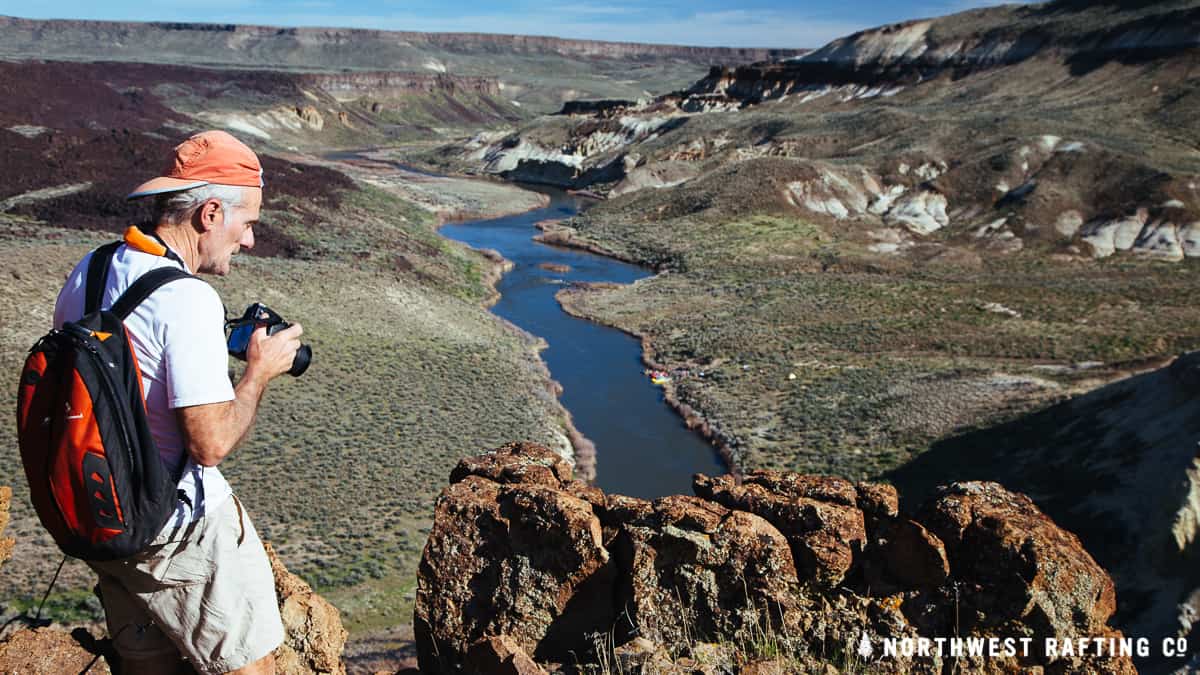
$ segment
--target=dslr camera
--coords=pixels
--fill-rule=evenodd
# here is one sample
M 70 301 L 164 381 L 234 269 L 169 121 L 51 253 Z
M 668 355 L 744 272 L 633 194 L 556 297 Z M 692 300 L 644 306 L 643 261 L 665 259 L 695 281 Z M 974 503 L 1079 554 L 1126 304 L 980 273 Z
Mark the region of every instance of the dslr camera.
M 291 324 L 284 320 L 280 315 L 261 303 L 254 303 L 248 307 L 239 319 L 226 320 L 227 347 L 229 354 L 240 360 L 246 361 L 246 353 L 252 333 L 260 327 L 265 325 L 268 336 L 288 328 Z M 302 344 L 295 355 L 289 374 L 297 377 L 304 373 L 311 363 L 312 351 L 308 344 Z

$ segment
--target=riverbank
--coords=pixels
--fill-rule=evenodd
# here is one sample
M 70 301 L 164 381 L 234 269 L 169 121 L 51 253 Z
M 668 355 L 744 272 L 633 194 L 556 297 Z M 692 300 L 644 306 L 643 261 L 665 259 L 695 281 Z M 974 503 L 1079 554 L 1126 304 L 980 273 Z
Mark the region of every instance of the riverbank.
M 606 321 L 604 317 L 590 313 L 584 309 L 583 297 L 588 293 L 619 287 L 615 284 L 593 283 L 577 283 L 561 290 L 554 297 L 564 312 L 574 317 L 607 326 L 620 331 L 637 340 L 641 346 L 642 362 L 648 370 L 668 372 L 672 366 L 655 358 L 654 342 L 650 336 L 637 333 L 620 324 Z M 688 429 L 696 431 L 713 445 L 723 461 L 728 472 L 740 480 L 743 473 L 736 460 L 733 449 L 724 439 L 720 431 L 692 407 L 679 399 L 676 380 L 672 379 L 660 385 L 667 405 L 679 415 Z
M 434 214 L 440 225 L 451 222 L 496 218 L 523 213 L 547 206 L 550 198 L 541 193 L 524 189 L 493 177 L 433 174 L 404 164 L 400 155 L 387 149 L 373 149 L 358 153 L 339 152 L 336 159 L 322 158 L 322 162 L 328 163 L 354 178 L 385 190 Z

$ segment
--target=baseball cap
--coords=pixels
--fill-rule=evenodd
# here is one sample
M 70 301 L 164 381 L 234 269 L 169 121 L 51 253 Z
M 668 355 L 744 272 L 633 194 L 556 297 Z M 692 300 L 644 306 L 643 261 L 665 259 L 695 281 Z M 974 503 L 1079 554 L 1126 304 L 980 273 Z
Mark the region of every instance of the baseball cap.
M 174 148 L 172 163 L 163 174 L 140 185 L 126 196 L 130 200 L 148 196 L 190 189 L 210 184 L 249 187 L 263 187 L 262 167 L 257 156 L 250 148 L 230 134 L 219 130 L 211 130 L 196 134 Z

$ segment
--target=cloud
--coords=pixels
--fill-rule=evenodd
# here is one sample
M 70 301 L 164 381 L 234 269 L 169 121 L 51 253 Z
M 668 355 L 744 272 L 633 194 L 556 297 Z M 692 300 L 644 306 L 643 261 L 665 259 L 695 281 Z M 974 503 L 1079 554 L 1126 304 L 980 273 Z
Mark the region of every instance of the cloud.
M 620 16 L 644 13 L 647 8 L 622 5 L 597 5 L 576 4 L 572 5 L 562 5 L 547 7 L 545 11 L 555 14 L 576 15 L 616 15 Z

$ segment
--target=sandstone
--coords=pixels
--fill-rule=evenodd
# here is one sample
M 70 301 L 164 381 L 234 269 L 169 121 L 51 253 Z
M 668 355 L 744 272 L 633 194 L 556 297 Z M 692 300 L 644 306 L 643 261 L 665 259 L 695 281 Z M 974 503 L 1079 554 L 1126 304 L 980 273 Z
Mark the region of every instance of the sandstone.
M 337 608 L 315 593 L 307 583 L 286 569 L 268 542 L 265 546 L 272 567 L 285 633 L 284 642 L 275 651 L 277 671 L 281 675 L 312 675 L 325 674 L 344 675 L 346 671 L 341 657 L 348 633 L 344 628 Z
M 505 445 L 490 453 L 461 460 L 451 473 L 450 482 L 457 483 L 469 475 L 479 476 L 500 483 L 527 483 L 557 487 L 564 481 L 571 480 L 572 468 L 562 457 L 543 447 L 529 442 L 518 442 Z
M 958 620 L 962 631 L 986 630 L 1019 621 L 1025 624 L 1039 637 L 1091 637 L 1105 634 L 1116 605 L 1114 585 L 1107 573 L 1092 559 L 1075 536 L 1059 528 L 1025 496 L 1009 492 L 996 483 L 970 482 L 949 485 L 921 509 L 918 520 L 943 542 L 953 575 L 960 585 Z
M 324 118 L 316 108 L 312 106 L 298 106 L 295 110 L 296 114 L 305 125 L 314 130 L 319 131 L 324 128 Z
M 712 478 L 699 474 L 694 481 L 694 488 L 698 495 L 732 508 L 744 510 L 762 517 L 775 526 L 790 542 L 800 581 L 831 587 L 840 584 L 853 565 L 855 551 L 861 551 L 867 541 L 863 512 L 857 508 L 858 495 L 852 483 L 838 478 L 809 476 L 773 471 L 752 471 L 745 476 L 742 485 L 736 485 L 730 476 Z
M 56 628 L 37 628 L 18 631 L 0 643 L 0 673 L 31 674 L 89 673 L 96 675 L 107 675 L 112 672 L 107 662 L 96 648 L 92 639 L 81 629 L 72 634 Z
M 501 484 L 477 475 L 467 475 L 445 489 L 436 504 L 433 525 L 419 569 L 414 625 L 421 668 L 427 672 L 447 672 L 459 668 L 468 646 L 489 635 L 506 635 L 526 653 L 538 658 L 568 659 L 571 649 L 582 654 L 588 646 L 584 634 L 606 629 L 612 622 L 610 602 L 600 602 L 612 594 L 606 583 L 609 556 L 602 544 L 602 528 L 589 503 L 551 486 L 535 483 Z M 515 466 L 547 468 L 527 461 L 530 454 L 510 452 L 492 456 Z M 497 463 L 499 476 L 512 474 Z M 526 473 L 545 479 L 545 472 Z

